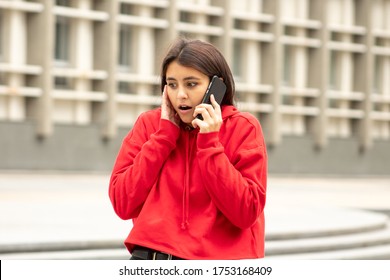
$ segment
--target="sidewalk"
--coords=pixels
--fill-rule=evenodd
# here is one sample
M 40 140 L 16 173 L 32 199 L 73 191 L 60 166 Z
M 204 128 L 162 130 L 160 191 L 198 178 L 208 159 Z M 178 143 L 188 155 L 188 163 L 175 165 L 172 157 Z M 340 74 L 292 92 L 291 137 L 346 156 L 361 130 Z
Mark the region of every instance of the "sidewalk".
M 116 242 L 121 243 L 127 235 L 131 227 L 131 222 L 119 219 L 114 212 L 108 197 L 108 174 L 76 174 L 32 173 L 2 172 L 0 178 L 0 249 L 25 248 L 36 245 L 44 247 L 48 244 L 56 244 L 76 242 Z M 268 194 L 266 208 L 267 225 L 266 230 L 270 238 L 298 232 L 310 232 L 343 230 L 343 227 L 375 225 L 382 222 L 383 216 L 377 216 L 354 210 L 361 210 L 380 211 L 390 213 L 390 176 L 386 178 L 340 178 L 284 177 L 270 176 L 268 183 Z
M 54 242 L 81 240 L 112 240 L 123 239 L 129 231 L 130 223 L 120 220 L 114 213 L 108 197 L 108 175 L 61 174 L 13 173 L 2 173 L 0 177 L 0 210 L 1 214 L 0 221 L 0 244 Z

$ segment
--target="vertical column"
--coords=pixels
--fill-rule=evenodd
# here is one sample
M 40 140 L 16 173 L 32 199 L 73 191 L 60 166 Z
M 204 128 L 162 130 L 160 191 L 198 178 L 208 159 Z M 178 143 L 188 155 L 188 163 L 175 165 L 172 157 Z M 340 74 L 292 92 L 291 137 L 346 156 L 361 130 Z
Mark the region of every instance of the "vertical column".
M 5 45 L 6 39 L 8 35 L 6 31 L 9 30 L 8 25 L 7 21 L 6 23 L 7 15 L 4 9 L 0 9 L 0 63 L 3 62 L 7 61 L 7 57 L 8 57 L 7 53 L 8 51 Z M 7 119 L 7 97 L 5 96 L 0 95 L 0 120 Z M 7 82 L 5 78 L 5 74 L 4 72 L 0 72 L 0 84 L 7 84 Z
M 280 95 L 281 79 L 281 73 L 283 58 L 283 47 L 281 41 L 282 31 L 283 33 L 282 27 L 283 28 L 281 20 L 281 0 L 276 0 L 272 1 L 267 1 L 267 10 L 276 17 L 272 27 L 272 33 L 274 36 L 274 41 L 270 44 L 268 61 L 269 73 L 268 79 L 273 87 L 273 91 L 270 102 L 273 108 L 269 116 L 268 125 L 268 133 L 269 131 L 267 142 L 270 147 L 279 145 L 281 141 L 281 120 L 280 105 L 281 99 Z
M 352 86 L 353 84 L 353 54 L 350 50 L 346 52 L 340 52 L 341 67 L 340 74 L 341 77 L 340 82 L 340 90 L 344 96 L 344 94 L 350 94 L 353 90 Z M 356 24 L 354 18 L 354 12 L 356 8 L 353 4 L 353 0 L 344 0 L 341 6 L 343 11 L 344 11 L 343 15 L 340 19 L 342 25 L 352 26 Z M 340 119 L 340 137 L 347 137 L 351 136 L 352 129 L 350 120 L 351 120 L 349 116 Z M 348 100 L 342 99 L 340 102 L 340 109 L 344 109 L 348 110 L 350 108 Z M 351 34 L 342 34 L 341 42 L 351 43 Z
M 42 73 L 38 80 L 38 85 L 42 90 L 42 94 L 39 100 L 38 106 L 37 133 L 38 137 L 45 137 L 50 136 L 53 132 L 52 109 L 52 100 L 51 93 L 53 88 L 52 75 L 52 63 L 54 48 L 54 27 L 55 25 L 53 11 L 53 0 L 38 0 L 46 8 L 37 16 L 31 29 L 34 35 L 29 46 L 34 49 L 31 59 L 34 64 L 41 65 L 42 69 Z
M 231 33 L 233 29 L 233 21 L 234 19 L 232 13 L 233 12 L 232 5 L 232 1 L 235 1 L 233 0 L 229 0 L 225 1 L 221 1 L 220 5 L 224 8 L 224 13 L 222 21 L 222 26 L 224 30 L 223 36 L 222 37 L 218 46 L 221 51 L 224 55 L 227 62 L 232 68 L 233 64 L 233 39 Z
M 199 25 L 204 26 L 208 25 L 208 15 L 204 13 L 198 13 L 194 15 L 196 18 L 196 24 Z M 209 1 L 210 0 L 197 0 L 198 4 L 202 6 L 202 5 L 206 6 L 210 4 Z M 198 34 L 197 37 L 198 39 L 203 40 L 208 40 L 208 36 L 205 34 Z
M 245 40 L 243 47 L 243 55 L 244 59 L 243 64 L 243 77 L 245 77 L 245 82 L 251 84 L 256 84 L 259 82 L 261 61 L 260 63 L 260 54 L 258 44 L 258 42 L 254 40 Z M 246 12 L 249 13 L 258 13 L 259 10 L 258 1 L 249 1 Z M 247 92 L 245 98 L 244 102 L 257 103 L 256 94 L 255 92 Z M 247 23 L 246 30 L 252 32 L 258 32 L 257 22 L 248 21 Z
M 16 66 L 21 66 L 26 64 L 26 16 L 24 12 L 19 10 L 9 10 L 9 39 L 8 43 L 9 57 L 9 64 Z M 25 117 L 25 101 L 23 96 L 14 95 L 10 95 L 8 99 L 8 116 L 9 120 L 14 121 L 22 121 Z M 24 75 L 20 73 L 10 73 L 8 81 L 10 88 L 18 88 L 24 86 Z
M 294 49 L 294 57 L 295 61 L 294 66 L 295 70 L 294 79 L 294 84 L 293 86 L 299 89 L 307 88 L 307 75 L 308 71 L 307 66 L 307 47 L 303 46 L 296 46 Z M 296 19 L 307 19 L 308 15 L 307 11 L 308 5 L 307 0 L 300 0 L 296 2 L 297 9 L 295 15 Z M 294 120 L 294 134 L 301 135 L 305 133 L 305 115 L 299 115 L 293 116 Z M 304 97 L 296 96 L 294 99 L 294 106 L 298 106 L 304 108 Z M 298 28 L 296 32 L 296 36 L 303 38 L 307 37 L 305 28 Z
M 167 9 L 167 18 L 169 22 L 169 25 L 167 29 L 166 40 L 169 44 L 178 36 L 177 25 L 179 21 L 179 17 L 178 2 L 181 0 L 169 0 L 169 5 Z
M 352 56 L 353 54 L 349 51 L 340 51 L 340 57 L 339 55 L 340 63 L 340 80 L 339 89 L 341 93 L 341 97 L 351 94 L 353 81 L 352 78 L 353 74 L 352 63 Z M 339 121 L 340 128 L 339 132 L 339 136 L 343 138 L 349 137 L 351 133 L 350 121 L 349 117 L 342 117 Z M 343 110 L 343 109 L 348 110 L 349 108 L 349 101 L 341 98 L 340 103 L 340 109 Z M 342 34 L 342 42 L 350 42 L 350 34 Z M 346 25 L 353 25 L 350 22 Z
M 76 27 L 75 34 L 76 42 L 74 51 L 75 55 L 75 68 L 82 71 L 89 71 L 93 70 L 92 55 L 93 57 L 93 22 L 87 19 L 81 18 L 76 20 Z M 75 100 L 75 114 L 74 118 L 76 124 L 88 124 L 91 119 L 91 106 L 90 101 L 86 100 Z M 91 90 L 91 83 L 89 79 L 82 76 L 75 79 L 75 90 L 80 95 Z M 79 0 L 77 3 L 79 9 L 84 10 L 89 10 L 91 6 L 90 0 Z
M 117 133 L 116 116 L 117 107 L 116 98 L 116 92 L 117 84 L 116 77 L 117 71 L 119 30 L 118 27 L 117 17 L 119 10 L 119 0 L 113 1 L 100 1 L 99 4 L 102 5 L 99 9 L 107 12 L 109 16 L 108 20 L 99 24 L 95 28 L 96 44 L 94 47 L 94 66 L 98 69 L 105 69 L 107 72 L 107 78 L 102 82 L 101 89 L 103 91 L 107 94 L 107 98 L 103 105 L 101 114 L 102 116 L 102 137 L 105 139 L 111 139 L 115 137 Z
M 251 84 L 256 84 L 259 82 L 261 61 L 260 60 L 260 50 L 258 41 L 253 40 L 248 40 L 245 42 L 246 62 L 246 70 L 243 75 L 247 77 L 247 82 Z M 250 0 L 249 3 L 247 13 L 259 13 L 260 9 L 260 5 L 261 3 L 257 0 Z M 258 32 L 258 26 L 257 22 L 248 22 L 247 30 L 253 32 Z M 256 96 L 254 96 L 252 101 L 256 102 Z
M 319 32 L 318 37 L 320 39 L 321 43 L 320 47 L 316 50 L 312 60 L 310 69 L 314 69 L 316 70 L 309 73 L 310 80 L 314 87 L 319 88 L 319 93 L 317 105 L 319 109 L 318 115 L 316 118 L 314 128 L 314 144 L 317 149 L 322 149 L 327 146 L 328 142 L 327 133 L 328 120 L 327 115 L 327 104 L 328 100 L 327 97 L 329 73 L 329 57 L 330 59 L 329 51 L 327 47 L 329 40 L 328 21 L 329 1 L 325 0 L 323 1 L 312 1 L 313 7 L 313 17 L 321 22 L 321 28 L 317 31 Z
M 306 88 L 307 86 L 306 74 L 307 72 L 307 64 L 306 47 L 302 46 L 296 46 L 294 49 L 294 61 L 295 59 L 294 68 L 294 82 L 293 86 L 299 89 Z M 293 116 L 294 120 L 294 134 L 302 135 L 305 131 L 304 118 L 306 117 L 303 115 L 297 115 Z M 294 106 L 304 107 L 304 97 L 298 96 L 294 96 Z M 300 37 L 305 37 L 305 29 L 298 29 L 296 35 Z
M 142 26 L 138 26 L 134 28 L 136 28 L 137 40 L 136 44 L 138 53 L 144 53 L 149 55 L 138 55 L 136 59 L 136 71 L 140 76 L 145 77 L 151 77 L 154 73 L 155 51 L 155 44 L 154 31 L 152 27 Z M 149 84 L 141 83 L 137 87 L 137 94 L 144 96 L 150 95 L 152 91 L 152 88 Z M 153 18 L 153 7 L 143 6 L 139 7 L 139 16 L 145 18 Z M 139 114 L 149 109 L 149 105 L 139 104 L 137 110 L 135 117 Z
M 390 98 L 390 56 L 389 55 L 380 57 L 381 61 L 382 59 L 381 67 L 382 65 L 380 81 L 381 87 L 380 91 L 385 97 Z M 383 2 L 383 10 L 382 23 L 381 28 L 386 30 L 390 30 L 390 19 L 388 15 L 390 15 L 390 1 Z M 384 129 L 384 139 L 390 139 L 390 120 L 388 119 L 383 123 Z M 384 46 L 385 47 L 390 50 L 390 40 L 388 37 Z M 388 102 L 387 107 L 387 113 L 390 114 L 390 105 Z
M 361 24 L 366 28 L 366 33 L 364 37 L 364 42 L 366 49 L 365 53 L 360 56 L 360 62 L 359 60 L 357 69 L 359 70 L 356 77 L 357 88 L 365 94 L 363 105 L 364 116 L 359 125 L 359 138 L 360 150 L 363 151 L 372 147 L 372 137 L 371 133 L 372 123 L 370 114 L 372 106 L 371 97 L 373 71 L 373 56 L 372 49 L 373 45 L 372 22 L 372 0 L 363 0 L 358 2 L 356 8 L 359 16 L 362 20 Z

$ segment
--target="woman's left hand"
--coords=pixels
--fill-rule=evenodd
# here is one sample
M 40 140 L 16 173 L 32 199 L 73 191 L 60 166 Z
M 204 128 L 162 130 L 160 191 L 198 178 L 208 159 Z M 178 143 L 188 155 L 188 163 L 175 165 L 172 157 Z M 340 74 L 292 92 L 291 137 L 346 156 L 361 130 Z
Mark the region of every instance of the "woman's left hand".
M 194 115 L 192 115 L 196 118 L 192 121 L 192 125 L 194 128 L 199 127 L 200 129 L 200 133 L 218 132 L 219 131 L 223 121 L 222 118 L 221 108 L 219 104 L 215 101 L 214 94 L 210 96 L 211 105 L 202 103 L 197 106 L 194 111 Z M 203 118 L 203 121 L 195 117 L 199 114 L 201 114 Z

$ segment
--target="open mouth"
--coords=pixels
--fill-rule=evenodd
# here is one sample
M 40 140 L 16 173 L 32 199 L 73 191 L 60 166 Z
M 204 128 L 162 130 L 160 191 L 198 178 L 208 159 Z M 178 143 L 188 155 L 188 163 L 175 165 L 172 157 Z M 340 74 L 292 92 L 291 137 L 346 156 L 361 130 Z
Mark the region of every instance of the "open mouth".
M 187 111 L 192 109 L 192 107 L 184 105 L 180 105 L 179 108 L 179 110 L 183 111 Z

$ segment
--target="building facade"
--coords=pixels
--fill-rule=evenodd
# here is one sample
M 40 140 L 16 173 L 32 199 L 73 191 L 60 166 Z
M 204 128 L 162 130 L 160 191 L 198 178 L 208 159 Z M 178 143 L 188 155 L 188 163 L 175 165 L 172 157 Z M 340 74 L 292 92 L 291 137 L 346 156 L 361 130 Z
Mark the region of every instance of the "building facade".
M 121 136 L 120 130 L 130 128 L 139 114 L 160 104 L 159 74 L 161 60 L 170 43 L 179 35 L 206 40 L 216 45 L 224 54 L 232 68 L 236 83 L 238 108 L 253 113 L 261 122 L 269 147 L 277 149 L 290 137 L 310 139 L 310 146 L 320 150 L 327 149 L 333 140 L 354 139 L 359 151 L 371 150 L 378 142 L 390 148 L 390 0 L 127 0 L 0 0 L 0 122 L 7 125 L 28 123 L 32 125 L 34 134 L 43 140 L 54 137 L 59 126 L 68 125 L 76 127 L 98 126 L 101 139 L 115 139 Z

